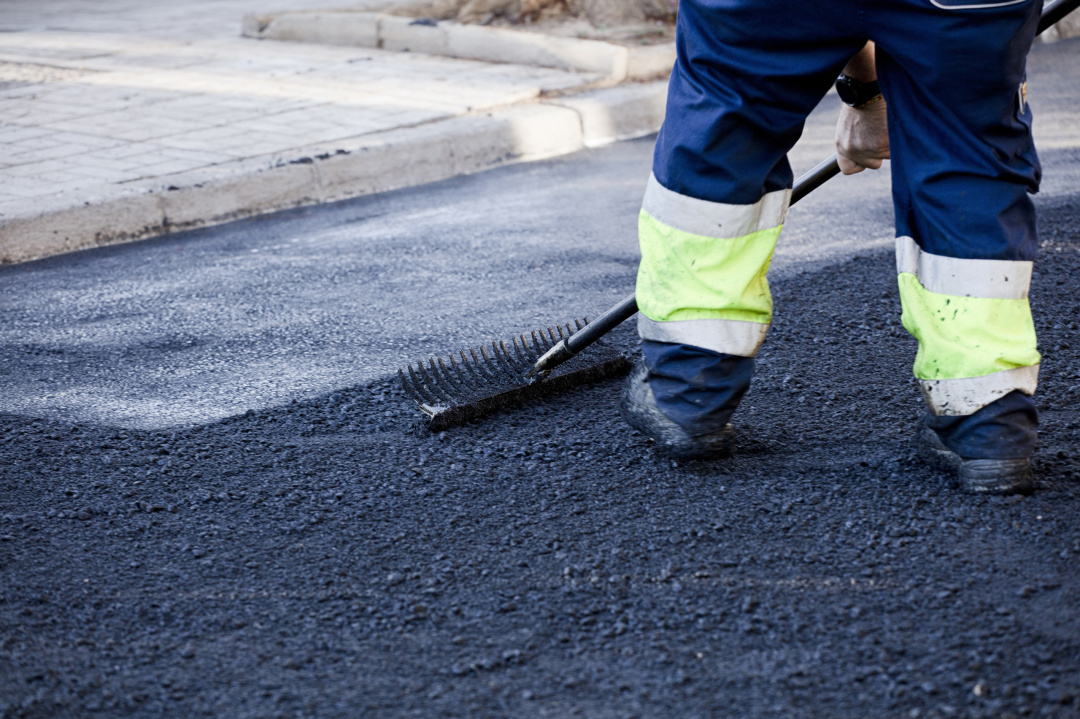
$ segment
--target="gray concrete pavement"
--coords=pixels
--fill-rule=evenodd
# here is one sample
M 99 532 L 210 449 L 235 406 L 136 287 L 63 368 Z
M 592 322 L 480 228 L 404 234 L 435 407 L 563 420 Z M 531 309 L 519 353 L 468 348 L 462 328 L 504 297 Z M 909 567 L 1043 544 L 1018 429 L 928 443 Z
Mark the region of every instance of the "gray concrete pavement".
M 649 168 L 652 141 L 643 139 L 569 157 L 321 207 L 303 209 L 131 245 L 103 248 L 0 269 L 0 307 L 6 320 L 0 329 L 0 411 L 110 425 L 161 427 L 195 424 L 326 393 L 388 375 L 401 363 L 605 309 L 632 287 L 636 259 L 635 218 Z M 832 181 L 792 210 L 774 265 L 774 280 L 860 252 L 886 249 L 892 241 L 888 174 L 865 173 Z M 1080 65 L 1075 42 L 1042 47 L 1033 56 L 1030 83 L 1046 175 L 1038 203 L 1062 203 L 1080 197 L 1080 141 L 1074 140 L 1080 100 L 1072 90 Z M 836 99 L 829 99 L 812 117 L 792 159 L 797 171 L 805 171 L 830 150 Z
M 196 40 L 236 38 L 239 33 L 239 21 L 245 14 L 281 10 L 309 10 L 327 7 L 327 0 L 283 0 L 267 2 L 263 0 L 185 0 L 167 3 L 149 3 L 138 0 L 4 0 L 0 24 L 0 32 L 52 32 L 105 33 L 162 38 Z M 405 0 L 379 0 L 370 5 L 388 6 Z M 360 7 L 365 3 L 349 3 Z
M 544 100 L 545 93 L 564 93 L 589 87 L 600 75 L 381 50 L 240 39 L 240 18 L 259 7 L 254 2 L 186 0 L 160 12 L 119 0 L 92 3 L 14 1 L 4 5 L 0 31 L 0 264 L 178 231 L 269 211 L 413 185 L 516 161 L 564 154 L 591 145 L 655 131 L 662 117 L 663 85 L 637 87 L 637 96 L 627 98 L 625 89 L 584 109 L 562 99 Z

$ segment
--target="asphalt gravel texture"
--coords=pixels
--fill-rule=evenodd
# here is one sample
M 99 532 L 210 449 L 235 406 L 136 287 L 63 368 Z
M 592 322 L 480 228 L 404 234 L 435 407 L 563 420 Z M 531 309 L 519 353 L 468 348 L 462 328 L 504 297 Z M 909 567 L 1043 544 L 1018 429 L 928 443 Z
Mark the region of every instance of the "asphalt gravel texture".
M 311 209 L 0 269 L 0 717 L 475 717 L 1080 717 L 1080 412 L 1080 151 L 1077 40 L 1036 48 L 1028 66 L 1045 181 L 1037 202 L 1042 243 L 1031 295 L 1042 353 L 1039 488 L 1031 497 L 972 497 L 916 460 L 912 440 L 923 410 L 909 370 L 916 344 L 899 325 L 887 173 L 833 179 L 791 212 L 771 274 L 778 311 L 751 390 L 737 416 L 739 450 L 728 461 L 675 463 L 618 418 L 619 380 L 605 381 L 439 433 L 429 433 L 391 376 L 401 363 L 605 309 L 633 286 L 635 217 L 648 172 L 651 139 Z M 836 98 L 827 98 L 791 156 L 798 173 L 830 152 Z M 612 334 L 613 345 L 636 353 L 632 322 Z
M 662 458 L 618 417 L 619 380 L 610 380 L 436 434 L 421 428 L 416 410 L 390 377 L 208 424 L 159 432 L 0 415 L 0 717 L 115 716 L 348 717 L 362 716 L 815 717 L 1064 717 L 1080 715 L 1080 459 L 1080 344 L 1077 340 L 1080 234 L 1071 197 L 1041 204 L 1042 249 L 1032 292 L 1043 353 L 1038 491 L 1031 497 L 972 497 L 915 459 L 912 440 L 922 409 L 909 369 L 916 346 L 901 328 L 892 256 L 879 250 L 774 282 L 777 314 L 751 390 L 737 416 L 740 448 L 728 461 L 678 463 Z M 636 344 L 628 322 L 611 339 L 632 353 Z

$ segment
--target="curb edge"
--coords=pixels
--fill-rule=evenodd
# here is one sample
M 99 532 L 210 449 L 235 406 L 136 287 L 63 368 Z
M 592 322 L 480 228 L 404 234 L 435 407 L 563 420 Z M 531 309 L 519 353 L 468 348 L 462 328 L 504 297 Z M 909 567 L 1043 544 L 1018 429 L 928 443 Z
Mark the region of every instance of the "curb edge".
M 135 241 L 297 207 L 316 205 L 420 185 L 516 163 L 546 159 L 656 132 L 662 123 L 667 83 L 660 81 L 592 91 L 578 95 L 516 105 L 502 109 L 299 148 L 294 153 L 263 156 L 216 165 L 133 184 L 108 196 L 72 201 L 50 198 L 44 211 L 39 200 L 27 205 L 33 208 L 16 216 L 0 220 L 0 266 L 96 247 Z

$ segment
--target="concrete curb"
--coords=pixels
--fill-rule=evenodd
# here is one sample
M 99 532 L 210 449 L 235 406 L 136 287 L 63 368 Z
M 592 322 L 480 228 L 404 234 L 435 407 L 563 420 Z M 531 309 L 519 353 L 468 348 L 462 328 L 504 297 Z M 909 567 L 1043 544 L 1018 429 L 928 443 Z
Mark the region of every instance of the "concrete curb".
M 642 84 L 629 84 L 605 90 L 568 96 L 549 101 L 549 104 L 562 106 L 574 110 L 581 119 L 583 144 L 587 147 L 597 147 L 617 141 L 638 137 L 658 131 L 664 119 L 667 99 L 667 81 Z
M 108 195 L 92 198 L 80 197 L 77 204 L 61 195 L 47 207 L 36 201 L 23 212 L 0 219 L 0 264 L 9 264 L 97 246 L 127 242 L 299 206 L 317 204 L 413 186 L 485 170 L 511 163 L 544 159 L 656 132 L 663 120 L 667 83 L 661 81 L 610 88 L 553 100 L 517 105 L 486 113 L 465 116 L 302 148 L 289 155 L 264 156 L 171 175 L 109 191 Z
M 327 10 L 314 12 L 288 12 L 266 15 L 248 15 L 243 19 L 242 32 L 244 37 L 325 44 L 369 47 L 487 61 L 537 66 L 602 74 L 615 81 L 651 79 L 669 73 L 677 58 L 674 43 L 651 46 L 627 47 L 597 40 L 550 36 L 529 32 L 448 22 L 426 23 L 413 18 L 369 12 Z

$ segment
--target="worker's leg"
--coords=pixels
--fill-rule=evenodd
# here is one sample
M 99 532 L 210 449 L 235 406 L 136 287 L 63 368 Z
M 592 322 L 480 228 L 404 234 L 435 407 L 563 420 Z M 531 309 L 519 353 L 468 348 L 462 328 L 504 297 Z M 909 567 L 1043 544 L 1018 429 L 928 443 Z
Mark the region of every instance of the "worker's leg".
M 871 38 L 877 41 L 879 79 L 887 102 L 897 231 L 898 270 L 904 325 L 920 342 L 914 368 L 932 417 L 927 421 L 948 448 L 965 458 L 1027 458 L 1035 447 L 1037 416 L 1031 396 L 1037 385 L 1039 354 L 1027 296 L 1036 244 L 1034 208 L 1027 193 L 1036 192 L 1041 174 L 1031 138 L 1031 115 L 1023 84 L 1026 62 L 1041 4 L 1038 0 L 887 0 L 871 22 Z
M 750 384 L 754 356 L 770 325 L 772 305 L 766 274 L 789 203 L 793 175 L 785 155 L 801 134 L 805 118 L 828 90 L 844 65 L 865 43 L 852 3 L 840 1 L 812 5 L 799 0 L 682 0 L 678 20 L 678 60 L 671 78 L 666 118 L 656 145 L 653 171 L 640 213 L 639 233 L 642 256 L 637 283 L 639 322 L 649 385 L 661 412 L 695 437 L 722 429 Z

